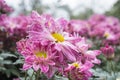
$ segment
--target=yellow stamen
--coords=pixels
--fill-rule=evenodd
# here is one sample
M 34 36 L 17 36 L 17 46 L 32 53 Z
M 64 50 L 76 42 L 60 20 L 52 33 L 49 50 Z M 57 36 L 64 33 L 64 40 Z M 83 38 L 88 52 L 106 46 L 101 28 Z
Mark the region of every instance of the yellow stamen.
M 43 58 L 47 58 L 47 54 L 44 52 L 42 51 L 40 52 L 41 51 L 37 52 L 34 54 L 38 57 Z
M 51 26 L 51 24 L 52 23 L 48 22 L 48 26 Z
M 64 38 L 61 34 L 57 33 L 53 33 L 52 35 L 56 40 L 58 42 L 63 42 L 64 40 Z
M 104 35 L 104 37 L 108 38 L 110 35 L 107 31 Z
M 73 66 L 77 68 L 81 68 L 80 67 L 79 63 L 75 62 L 71 64 L 73 65 Z

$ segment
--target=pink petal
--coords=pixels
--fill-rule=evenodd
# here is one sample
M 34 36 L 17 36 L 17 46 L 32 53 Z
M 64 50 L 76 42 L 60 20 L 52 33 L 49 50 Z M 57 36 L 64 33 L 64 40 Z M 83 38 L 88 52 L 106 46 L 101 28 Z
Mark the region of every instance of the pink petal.
M 49 66 L 47 65 L 41 64 L 40 66 L 41 72 L 45 73 L 49 70 Z
M 27 70 L 33 66 L 25 63 L 23 66 L 23 70 Z
M 39 69 L 39 65 L 35 64 L 33 64 L 33 67 L 35 71 L 38 71 Z

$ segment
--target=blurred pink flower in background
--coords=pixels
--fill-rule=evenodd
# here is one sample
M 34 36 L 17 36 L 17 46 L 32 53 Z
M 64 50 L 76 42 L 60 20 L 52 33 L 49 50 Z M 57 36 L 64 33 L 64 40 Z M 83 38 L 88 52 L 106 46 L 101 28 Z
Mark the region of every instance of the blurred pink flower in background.
M 3 14 L 10 12 L 14 11 L 13 10 L 12 8 L 8 6 L 4 0 L 0 0 L 0 15 Z
M 64 75 L 68 77 L 69 79 L 74 80 L 88 80 L 92 75 L 93 74 L 89 71 L 93 66 L 91 63 L 87 62 L 84 64 L 79 63 L 81 62 L 73 62 L 75 63 L 69 64 L 69 65 L 66 69 L 65 68 Z

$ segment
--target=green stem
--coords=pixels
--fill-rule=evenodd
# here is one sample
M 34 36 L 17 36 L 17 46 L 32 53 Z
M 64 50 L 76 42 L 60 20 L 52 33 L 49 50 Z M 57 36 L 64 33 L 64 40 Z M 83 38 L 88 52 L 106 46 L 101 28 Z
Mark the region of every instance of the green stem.
M 39 80 L 40 75 L 40 71 L 39 69 L 36 73 L 36 80 Z
M 70 73 L 68 73 L 68 79 L 71 80 L 70 75 Z
M 33 70 L 32 77 L 31 75 L 30 80 L 32 80 L 33 74 L 34 76 L 34 72 Z
M 107 75 L 105 79 L 106 80 L 107 80 Z
M 25 80 L 27 80 L 27 70 L 25 73 Z
M 115 68 L 113 67 L 115 67 L 112 61 L 110 61 L 111 65 L 111 70 L 112 68 L 114 78 L 116 79 L 115 70 Z

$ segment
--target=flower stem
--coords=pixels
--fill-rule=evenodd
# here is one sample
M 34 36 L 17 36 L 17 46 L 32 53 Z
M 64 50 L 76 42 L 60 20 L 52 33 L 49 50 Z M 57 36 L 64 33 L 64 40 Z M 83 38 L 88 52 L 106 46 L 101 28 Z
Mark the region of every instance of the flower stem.
M 70 73 L 68 73 L 68 79 L 71 80 L 70 75 Z
M 33 74 L 34 76 L 34 72 L 33 70 L 32 77 L 31 75 L 30 80 L 32 80 Z
M 25 80 L 27 80 L 27 71 L 25 71 Z
M 40 71 L 39 69 L 36 73 L 36 80 L 39 80 L 40 75 Z
M 115 68 L 113 67 L 115 67 L 112 61 L 110 61 L 111 65 L 111 70 L 112 70 L 111 74 L 113 71 L 113 75 L 116 80 Z

